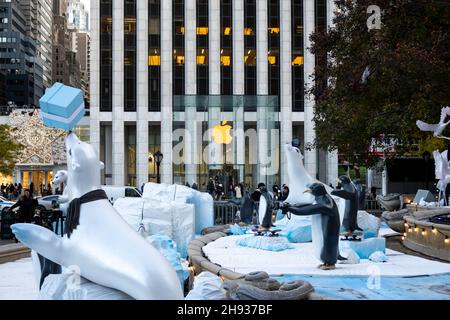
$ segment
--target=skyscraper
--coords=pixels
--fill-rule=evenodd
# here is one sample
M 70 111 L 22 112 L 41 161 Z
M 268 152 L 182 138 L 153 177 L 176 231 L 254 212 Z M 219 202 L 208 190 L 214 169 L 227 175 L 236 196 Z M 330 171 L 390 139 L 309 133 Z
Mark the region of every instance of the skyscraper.
M 24 16 L 27 33 L 35 42 L 36 46 L 36 59 L 41 60 L 39 65 L 42 65 L 43 73 L 43 82 L 46 89 L 52 85 L 52 35 L 53 13 L 52 14 L 53 4 L 52 0 L 19 0 L 19 3 Z
M 11 102 L 19 106 L 26 105 L 37 105 L 39 98 L 44 94 L 43 72 L 42 60 L 37 57 L 37 48 L 36 43 L 28 34 L 26 20 L 18 0 L 7 1 L 1 0 L 0 3 L 0 68 L 3 72 L 3 82 L 6 101 Z
M 68 26 L 82 32 L 89 32 L 89 14 L 84 5 L 80 0 L 67 0 L 67 8 Z
M 315 135 L 313 121 L 314 99 L 304 94 L 304 85 L 310 85 L 316 59 L 309 50 L 311 33 L 330 24 L 334 1 L 325 0 L 103 0 L 91 2 L 91 98 L 90 119 L 91 141 L 105 164 L 103 183 L 120 185 L 139 185 L 148 181 L 156 181 L 155 152 L 160 151 L 165 155 L 161 165 L 162 181 L 168 183 L 196 183 L 203 189 L 210 178 L 218 176 L 225 181 L 242 182 L 249 187 L 256 187 L 260 181 L 268 185 L 288 183 L 284 145 L 291 142 L 293 137 L 299 137 L 303 147 L 314 141 Z M 305 167 L 311 175 L 331 184 L 337 176 L 337 154 L 304 148 Z M 223 139 L 217 132 L 227 134 L 231 129 L 234 139 Z

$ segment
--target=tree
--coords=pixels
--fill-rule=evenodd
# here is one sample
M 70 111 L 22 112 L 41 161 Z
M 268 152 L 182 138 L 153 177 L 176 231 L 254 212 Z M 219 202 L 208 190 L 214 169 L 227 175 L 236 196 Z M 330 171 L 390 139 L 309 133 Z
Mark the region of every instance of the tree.
M 11 128 L 7 125 L 0 125 L 0 173 L 4 175 L 10 175 L 12 174 L 18 158 L 23 147 L 21 144 L 14 142 L 10 134 Z
M 314 118 L 317 136 L 313 146 L 330 151 L 338 149 L 349 161 L 371 166 L 378 160 L 370 151 L 371 144 L 381 145 L 386 135 L 395 137 L 397 154 L 411 153 L 411 146 L 420 144 L 428 135 L 420 132 L 414 123 L 419 119 L 431 123 L 438 123 L 441 108 L 450 104 L 450 7 L 449 2 L 429 0 L 336 0 L 337 10 L 334 20 L 335 27 L 327 30 L 318 30 L 311 35 L 312 46 L 311 50 L 322 63 L 317 63 L 313 78 L 317 84 L 313 87 L 305 90 L 316 97 L 316 105 Z M 366 9 L 371 5 L 377 5 L 381 10 L 381 29 L 369 31 L 367 24 L 369 16 Z

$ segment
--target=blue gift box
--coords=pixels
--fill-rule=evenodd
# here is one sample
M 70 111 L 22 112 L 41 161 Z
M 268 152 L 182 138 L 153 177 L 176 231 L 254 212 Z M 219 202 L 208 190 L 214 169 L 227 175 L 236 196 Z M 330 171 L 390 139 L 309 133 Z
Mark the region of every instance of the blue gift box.
M 82 90 L 67 86 L 60 83 L 55 83 L 51 88 L 47 89 L 45 95 L 40 100 L 41 118 L 46 126 L 62 129 L 69 131 L 73 129 L 78 124 L 85 114 L 84 96 Z

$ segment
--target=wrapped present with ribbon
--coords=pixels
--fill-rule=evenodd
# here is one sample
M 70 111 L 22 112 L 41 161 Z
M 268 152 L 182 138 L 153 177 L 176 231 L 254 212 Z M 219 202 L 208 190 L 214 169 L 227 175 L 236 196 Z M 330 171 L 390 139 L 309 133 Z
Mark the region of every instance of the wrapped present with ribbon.
M 45 126 L 71 131 L 79 123 L 85 114 L 84 96 L 82 90 L 61 84 L 62 83 L 55 83 L 51 88 L 47 89 L 45 95 L 40 100 L 41 117 Z

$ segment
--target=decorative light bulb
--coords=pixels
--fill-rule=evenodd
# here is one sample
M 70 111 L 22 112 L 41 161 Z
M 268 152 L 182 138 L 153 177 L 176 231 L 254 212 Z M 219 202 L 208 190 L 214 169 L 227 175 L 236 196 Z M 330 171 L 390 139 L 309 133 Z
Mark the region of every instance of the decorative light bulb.
M 422 229 L 422 236 L 426 236 L 427 234 L 426 230 L 424 229 Z
M 432 229 L 432 233 L 436 235 L 438 231 L 437 230 L 437 229 L 433 227 Z
M 419 228 L 417 227 L 416 226 L 414 230 L 417 234 L 419 232 Z
M 404 235 L 402 238 L 402 241 L 406 240 L 405 239 Z
M 450 240 L 447 235 L 444 241 L 446 245 L 447 244 L 450 244 Z

